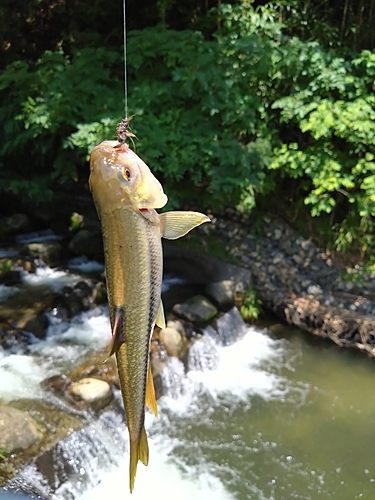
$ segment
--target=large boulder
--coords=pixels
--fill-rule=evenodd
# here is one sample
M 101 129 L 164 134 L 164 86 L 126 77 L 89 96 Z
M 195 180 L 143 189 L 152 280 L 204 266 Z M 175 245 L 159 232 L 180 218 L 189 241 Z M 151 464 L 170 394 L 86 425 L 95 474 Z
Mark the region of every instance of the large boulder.
M 235 300 L 235 283 L 231 280 L 223 280 L 207 284 L 205 290 L 206 294 L 213 300 L 220 309 L 227 309 L 233 307 Z
M 15 213 L 7 218 L 5 222 L 6 222 L 6 226 L 9 232 L 14 233 L 24 232 L 32 230 L 32 222 L 29 216 L 25 214 L 21 213 Z
M 49 266 L 54 267 L 61 265 L 62 261 L 62 246 L 56 241 L 51 241 L 47 242 L 33 243 L 26 244 L 26 248 L 29 256 L 33 258 L 36 258 L 41 260 Z
M 20 452 L 28 448 L 38 442 L 42 440 L 44 433 L 44 429 L 29 415 L 24 411 L 8 406 L 0 406 L 0 453 L 4 456 Z
M 177 315 L 190 321 L 195 322 L 207 322 L 214 318 L 218 312 L 217 308 L 205 297 L 201 295 L 197 295 L 192 297 L 186 301 L 180 304 L 176 304 L 173 308 L 173 312 Z
M 28 312 L 19 318 L 15 323 L 16 328 L 23 331 L 32 333 L 36 337 L 40 339 L 44 339 L 46 334 L 47 329 L 49 325 L 49 322 L 46 316 L 43 312 L 36 313 Z
M 69 243 L 68 247 L 71 252 L 77 255 L 84 255 L 89 258 L 101 259 L 103 256 L 103 250 L 102 237 L 100 232 L 89 230 L 91 229 L 82 228 L 74 235 Z

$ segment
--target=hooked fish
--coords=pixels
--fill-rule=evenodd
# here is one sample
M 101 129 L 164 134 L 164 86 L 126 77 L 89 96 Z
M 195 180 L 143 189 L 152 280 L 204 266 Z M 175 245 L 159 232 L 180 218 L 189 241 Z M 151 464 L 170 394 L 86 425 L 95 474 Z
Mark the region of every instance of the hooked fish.
M 162 275 L 162 247 L 161 238 L 176 239 L 183 236 L 193 228 L 211 220 L 207 216 L 197 212 L 176 211 L 159 214 L 155 210 L 163 207 L 168 200 L 161 185 L 144 162 L 126 144 L 113 141 L 104 141 L 95 148 L 91 154 L 89 184 L 101 224 L 104 247 L 108 297 L 112 339 L 109 356 L 115 352 L 130 441 L 130 491 L 133 490 L 138 461 L 148 465 L 149 454 L 147 437 L 144 426 L 145 404 L 157 416 L 157 407 L 149 359 L 149 347 L 154 325 L 165 328 L 165 320 L 161 297 Z

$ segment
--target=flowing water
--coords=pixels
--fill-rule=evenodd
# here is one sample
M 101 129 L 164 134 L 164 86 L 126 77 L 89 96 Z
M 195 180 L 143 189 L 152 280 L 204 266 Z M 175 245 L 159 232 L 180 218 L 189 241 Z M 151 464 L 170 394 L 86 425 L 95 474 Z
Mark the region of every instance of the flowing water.
M 266 329 L 244 327 L 233 313 L 217 325 L 220 335 L 212 328 L 207 328 L 204 336 L 193 344 L 185 367 L 178 359 L 171 359 L 163 373 L 163 380 L 166 393 L 158 402 L 160 415 L 158 419 L 147 413 L 146 423 L 150 444 L 150 462 L 148 467 L 139 464 L 133 495 L 128 492 L 128 435 L 122 416 L 114 411 L 105 412 L 99 420 L 72 434 L 58 445 L 59 452 L 71 468 L 66 482 L 51 489 L 34 465 L 27 466 L 11 483 L 10 487 L 37 492 L 42 499 L 60 500 L 98 500 L 110 495 L 111 500 L 151 498 L 208 500 L 247 499 L 259 500 L 314 499 L 346 500 L 375 498 L 375 418 L 374 361 L 352 351 L 345 350 L 295 330 L 282 329 L 279 334 L 272 334 Z M 16 397 L 43 397 L 40 383 L 44 378 L 64 369 L 72 359 L 79 361 L 95 346 L 103 347 L 109 339 L 109 320 L 104 308 L 80 315 L 69 324 L 57 323 L 51 326 L 46 340 L 29 346 L 28 352 L 0 353 L 0 397 L 4 402 Z M 62 281 L 75 278 L 60 275 Z M 231 344 L 234 332 L 238 339 Z

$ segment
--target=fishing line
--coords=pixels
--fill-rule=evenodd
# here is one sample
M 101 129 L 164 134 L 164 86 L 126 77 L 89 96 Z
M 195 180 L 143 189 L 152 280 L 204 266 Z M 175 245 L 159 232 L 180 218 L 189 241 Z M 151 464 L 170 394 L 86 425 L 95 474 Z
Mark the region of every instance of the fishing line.
M 127 78 L 127 43 L 126 22 L 126 0 L 123 0 L 123 28 L 124 50 L 124 91 L 125 113 L 125 117 L 129 116 L 128 115 L 128 99 Z

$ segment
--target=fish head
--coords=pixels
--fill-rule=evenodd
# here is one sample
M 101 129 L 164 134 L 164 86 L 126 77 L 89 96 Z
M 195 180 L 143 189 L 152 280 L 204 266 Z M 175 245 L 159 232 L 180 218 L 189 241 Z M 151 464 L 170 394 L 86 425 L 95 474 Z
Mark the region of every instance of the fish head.
M 122 145 L 116 141 L 105 141 L 94 148 L 90 160 L 90 172 L 89 185 L 93 195 L 95 203 L 99 213 L 110 212 L 118 208 L 124 208 L 136 210 L 162 208 L 168 200 L 159 181 L 154 176 L 147 165 L 125 144 Z

